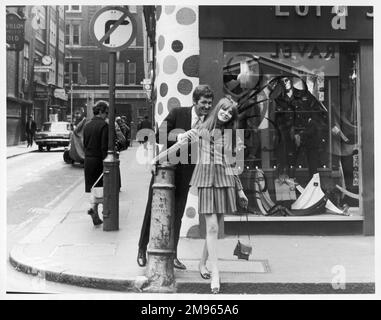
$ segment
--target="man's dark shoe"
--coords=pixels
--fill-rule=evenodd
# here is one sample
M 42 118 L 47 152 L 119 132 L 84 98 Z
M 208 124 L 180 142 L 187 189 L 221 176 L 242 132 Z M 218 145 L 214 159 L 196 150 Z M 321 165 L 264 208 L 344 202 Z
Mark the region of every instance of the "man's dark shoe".
M 174 258 L 174 267 L 178 269 L 185 270 L 186 268 L 186 267 L 183 263 L 178 260 L 178 258 Z
M 146 251 L 142 249 L 139 249 L 137 258 L 137 262 L 140 267 L 142 267 L 146 266 L 147 261 L 146 256 Z
M 95 212 L 92 208 L 88 210 L 88 214 L 92 217 L 92 219 L 94 226 L 97 226 L 103 223 L 103 221 L 99 218 L 98 213 Z

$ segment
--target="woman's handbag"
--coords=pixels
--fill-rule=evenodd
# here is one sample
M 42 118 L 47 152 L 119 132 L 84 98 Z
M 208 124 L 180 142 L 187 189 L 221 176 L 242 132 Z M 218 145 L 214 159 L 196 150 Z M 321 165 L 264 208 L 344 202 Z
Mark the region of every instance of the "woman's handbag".
M 238 235 L 238 241 L 233 253 L 233 255 L 237 256 L 238 259 L 242 259 L 249 260 L 249 257 L 252 252 L 251 240 L 248 232 L 249 243 L 251 244 L 243 244 L 239 239 L 239 232 Z M 247 223 L 248 221 L 248 214 L 246 213 Z
M 93 198 L 94 203 L 103 203 L 103 186 L 101 187 L 95 187 L 99 181 L 103 176 L 103 172 L 96 181 L 91 188 L 91 194 Z

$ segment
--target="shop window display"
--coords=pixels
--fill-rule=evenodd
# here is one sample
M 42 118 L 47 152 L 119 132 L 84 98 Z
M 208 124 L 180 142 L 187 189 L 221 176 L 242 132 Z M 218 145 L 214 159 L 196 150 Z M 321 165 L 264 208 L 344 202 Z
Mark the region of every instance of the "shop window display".
M 245 169 L 241 176 L 248 194 L 250 211 L 257 214 L 290 215 L 331 214 L 359 214 L 359 199 L 358 116 L 357 78 L 358 70 L 358 49 L 355 43 L 311 42 L 250 42 L 226 41 L 224 45 L 223 92 L 230 95 L 238 102 L 240 115 L 240 127 L 245 129 Z

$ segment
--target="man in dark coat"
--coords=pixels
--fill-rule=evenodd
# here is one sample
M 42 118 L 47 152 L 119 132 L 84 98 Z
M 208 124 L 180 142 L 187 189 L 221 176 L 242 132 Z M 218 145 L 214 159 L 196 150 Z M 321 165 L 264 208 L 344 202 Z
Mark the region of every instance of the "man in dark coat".
M 205 85 L 198 85 L 193 92 L 193 106 L 189 107 L 179 107 L 172 109 L 162 123 L 156 135 L 156 139 L 159 144 L 160 131 L 168 138 L 167 144 L 168 148 L 176 142 L 176 137 L 172 137 L 168 139 L 169 134 L 172 130 L 177 129 L 189 130 L 201 121 L 202 122 L 212 109 L 213 93 L 209 86 Z M 177 255 L 177 248 L 181 226 L 181 222 L 185 208 L 189 189 L 189 184 L 195 164 L 188 160 L 188 164 L 177 164 L 175 172 L 175 198 L 174 223 L 174 248 L 175 252 L 174 267 L 180 269 L 186 269 L 185 265 L 178 260 Z M 153 192 L 152 187 L 154 180 L 154 175 L 152 175 L 149 190 L 147 204 L 139 241 L 139 247 L 137 261 L 140 266 L 146 266 L 146 251 L 149 240 L 151 213 L 151 209 Z M 188 151 L 190 155 L 190 145 Z
M 103 172 L 103 160 L 106 158 L 108 149 L 108 125 L 105 120 L 108 115 L 108 104 L 104 101 L 99 101 L 93 108 L 94 117 L 84 127 L 83 139 L 85 154 L 84 166 L 85 182 L 85 193 L 91 193 L 91 188 Z M 98 215 L 98 205 L 91 196 L 90 204 L 90 208 L 87 213 L 92 217 L 94 225 L 100 225 L 102 222 Z M 103 186 L 103 178 L 98 182 L 97 187 Z
M 36 123 L 33 119 L 32 115 L 30 115 L 28 120 L 26 124 L 26 129 L 27 143 L 27 147 L 31 146 L 32 148 L 34 136 L 36 131 Z

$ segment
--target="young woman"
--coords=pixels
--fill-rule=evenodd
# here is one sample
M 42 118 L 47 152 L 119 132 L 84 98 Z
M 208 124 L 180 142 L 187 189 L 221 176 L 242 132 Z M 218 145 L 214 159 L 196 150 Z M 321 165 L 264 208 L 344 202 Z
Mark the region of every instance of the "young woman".
M 235 101 L 228 97 L 224 97 L 217 104 L 202 124 L 196 129 L 190 130 L 178 136 L 178 142 L 173 146 L 153 159 L 154 162 L 161 161 L 166 161 L 167 157 L 170 159 L 176 152 L 182 144 L 187 143 L 189 138 L 192 142 L 199 141 L 198 157 L 196 166 L 189 185 L 198 187 L 198 204 L 199 214 L 205 215 L 206 225 L 206 238 L 199 266 L 200 276 L 205 279 L 211 279 L 211 289 L 212 293 L 218 293 L 220 289 L 220 279 L 218 266 L 217 245 L 219 220 L 223 218 L 223 214 L 237 211 L 236 202 L 236 195 L 237 193 L 241 206 L 246 207 L 248 202 L 247 198 L 243 191 L 242 185 L 232 166 L 232 156 L 237 148 L 242 148 L 242 143 L 236 144 L 234 137 L 238 122 L 238 114 Z M 208 259 L 212 269 L 212 273 L 205 267 Z

